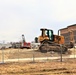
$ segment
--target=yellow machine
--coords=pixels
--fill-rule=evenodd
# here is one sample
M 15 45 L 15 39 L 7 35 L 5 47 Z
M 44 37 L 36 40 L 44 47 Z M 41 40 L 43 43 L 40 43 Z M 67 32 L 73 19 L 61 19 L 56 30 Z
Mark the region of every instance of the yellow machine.
M 52 51 L 57 52 L 61 52 L 61 44 L 62 46 L 62 51 L 64 54 L 67 50 L 67 48 L 63 45 L 64 43 L 64 37 L 63 36 L 55 35 L 53 34 L 53 30 L 43 28 L 41 29 L 40 29 L 42 33 L 41 32 L 41 36 L 38 37 L 38 40 L 41 44 L 39 48 L 40 51 L 44 53 L 45 52 Z

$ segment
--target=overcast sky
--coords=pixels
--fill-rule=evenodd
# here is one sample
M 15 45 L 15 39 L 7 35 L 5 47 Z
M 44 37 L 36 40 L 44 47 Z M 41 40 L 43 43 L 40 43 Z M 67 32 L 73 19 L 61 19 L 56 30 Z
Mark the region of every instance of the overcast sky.
M 24 34 L 25 36 L 26 41 L 33 41 L 35 37 L 40 35 L 40 28 L 48 28 L 53 30 L 56 35 L 58 30 L 59 29 L 64 28 L 68 26 L 69 25 L 76 24 L 76 0 L 0 0 L 0 41 L 4 41 L 3 40 L 7 42 L 8 41 L 20 41 L 21 39 L 21 35 Z

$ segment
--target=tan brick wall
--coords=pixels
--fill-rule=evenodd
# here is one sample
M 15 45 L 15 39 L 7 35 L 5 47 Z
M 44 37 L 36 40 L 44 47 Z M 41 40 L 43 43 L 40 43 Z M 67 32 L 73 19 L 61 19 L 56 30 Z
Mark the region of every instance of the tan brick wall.
M 65 29 L 61 29 L 60 32 L 60 34 L 63 34 L 68 33 L 68 29 L 66 27 Z
M 72 26 L 68 26 L 67 28 L 60 29 L 60 33 L 61 35 L 67 33 L 71 31 L 75 31 L 76 29 L 76 25 L 70 25 Z
M 72 30 L 72 31 L 76 30 L 76 25 L 74 26 L 68 26 L 68 30 Z
M 61 29 L 60 30 L 60 34 L 64 36 L 65 38 L 65 43 L 69 43 L 70 41 L 70 36 L 69 32 L 72 31 L 73 31 L 74 39 L 76 42 L 76 32 L 75 34 L 76 30 L 76 25 L 72 25 L 65 28 Z

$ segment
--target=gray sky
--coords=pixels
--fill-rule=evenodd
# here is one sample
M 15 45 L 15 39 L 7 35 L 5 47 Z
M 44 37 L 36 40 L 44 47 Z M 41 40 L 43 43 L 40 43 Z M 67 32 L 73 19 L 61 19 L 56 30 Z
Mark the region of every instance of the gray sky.
M 21 39 L 21 35 L 24 34 L 25 36 L 26 41 L 33 41 L 35 36 L 39 36 L 40 34 L 40 28 L 48 28 L 54 30 L 54 33 L 57 34 L 58 29 L 64 28 L 68 26 L 69 25 L 76 24 L 76 0 L 0 0 L 0 41 L 1 41 L 5 40 L 6 42 L 9 41 L 20 41 Z

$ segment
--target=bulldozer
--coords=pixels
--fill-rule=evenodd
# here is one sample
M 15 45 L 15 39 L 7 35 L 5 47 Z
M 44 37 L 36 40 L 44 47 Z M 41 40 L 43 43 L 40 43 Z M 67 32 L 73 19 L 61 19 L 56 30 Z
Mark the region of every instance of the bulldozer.
M 60 53 L 60 52 L 65 53 L 67 50 L 67 48 L 64 44 L 64 36 L 59 36 L 59 32 L 58 30 L 58 35 L 54 35 L 53 30 L 44 28 L 39 29 L 41 30 L 41 36 L 38 37 L 38 42 L 39 40 L 40 44 L 39 48 L 40 52 L 45 53 L 50 52 L 48 51 L 52 51 Z

